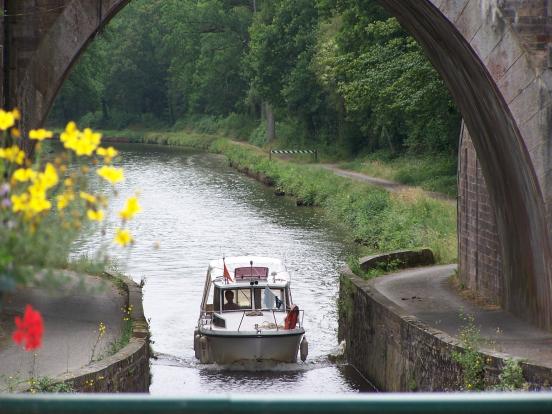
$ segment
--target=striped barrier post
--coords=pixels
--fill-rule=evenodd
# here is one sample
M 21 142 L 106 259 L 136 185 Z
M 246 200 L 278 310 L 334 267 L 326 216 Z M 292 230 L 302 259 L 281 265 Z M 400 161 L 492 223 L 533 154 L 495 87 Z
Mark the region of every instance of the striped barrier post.
M 313 156 L 314 161 L 317 162 L 318 160 L 318 153 L 316 149 L 270 149 L 269 156 L 270 161 L 272 157 L 272 154 L 312 154 Z

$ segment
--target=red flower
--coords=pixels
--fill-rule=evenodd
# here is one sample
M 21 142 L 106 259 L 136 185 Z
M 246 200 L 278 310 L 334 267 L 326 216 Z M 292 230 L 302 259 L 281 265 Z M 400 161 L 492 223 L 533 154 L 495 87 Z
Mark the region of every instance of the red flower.
M 12 337 L 15 343 L 18 344 L 25 343 L 25 350 L 30 351 L 40 347 L 44 330 L 42 315 L 37 311 L 33 309 L 30 305 L 26 305 L 23 320 L 18 316 L 15 317 L 15 321 L 16 329 Z

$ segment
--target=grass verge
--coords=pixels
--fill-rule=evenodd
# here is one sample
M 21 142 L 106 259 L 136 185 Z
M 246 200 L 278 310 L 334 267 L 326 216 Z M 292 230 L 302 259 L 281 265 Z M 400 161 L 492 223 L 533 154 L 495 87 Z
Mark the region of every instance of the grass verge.
M 369 175 L 394 181 L 404 184 L 414 186 L 419 186 L 425 190 L 429 191 L 442 193 L 452 197 L 457 195 L 457 165 L 455 157 L 437 156 L 403 156 L 393 159 L 389 159 L 384 155 L 373 154 L 367 157 L 340 164 L 341 168 L 353 170 Z

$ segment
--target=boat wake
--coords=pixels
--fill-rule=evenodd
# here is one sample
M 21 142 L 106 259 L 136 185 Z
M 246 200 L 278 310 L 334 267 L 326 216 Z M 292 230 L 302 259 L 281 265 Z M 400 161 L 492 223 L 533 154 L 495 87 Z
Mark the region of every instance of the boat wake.
M 264 372 L 268 371 L 273 372 L 302 372 L 334 366 L 348 365 L 334 362 L 327 356 L 322 356 L 305 362 L 289 363 L 285 363 L 273 361 L 242 361 L 229 364 L 201 364 L 196 358 L 184 358 L 173 355 L 162 353 L 155 353 L 152 361 L 152 365 L 202 369 L 206 371 L 233 371 Z

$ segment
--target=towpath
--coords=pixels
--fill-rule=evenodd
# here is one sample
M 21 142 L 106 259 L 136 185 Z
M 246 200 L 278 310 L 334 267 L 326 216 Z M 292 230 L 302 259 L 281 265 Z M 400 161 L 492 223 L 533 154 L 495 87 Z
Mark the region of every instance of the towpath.
M 122 326 L 122 309 L 126 304 L 126 295 L 110 282 L 97 276 L 80 276 L 66 271 L 63 285 L 54 289 L 38 288 L 23 288 L 3 298 L 0 331 L 0 391 L 5 390 L 16 382 L 25 380 L 31 377 L 34 369 L 34 377 L 52 377 L 81 368 L 90 362 L 94 345 L 98 338 L 98 328 L 100 321 L 106 325 L 106 331 L 96 347 L 94 358 L 106 353 L 109 344 L 120 337 Z M 26 352 L 19 346 L 15 345 L 11 339 L 11 334 L 14 329 L 14 315 L 22 315 L 27 303 L 42 313 L 45 328 L 42 346 L 34 352 Z
M 383 188 L 384 189 L 391 192 L 397 192 L 418 187 L 409 186 L 396 182 L 376 177 L 371 176 L 355 171 L 343 169 L 335 164 L 316 164 L 321 168 L 331 171 L 337 175 Z M 435 199 L 447 201 L 453 203 L 457 200 L 442 193 L 433 192 L 421 190 L 430 197 Z
M 479 328 L 483 339 L 482 350 L 504 353 L 514 357 L 522 358 L 536 364 L 552 368 L 552 333 L 541 330 L 497 307 L 479 306 L 473 301 L 464 299 L 448 281 L 455 271 L 457 265 L 445 265 L 406 270 L 377 278 L 373 285 L 378 291 L 400 307 L 407 313 L 416 317 L 431 327 L 444 332 L 453 337 L 457 337 L 460 329 L 467 324 L 461 315 L 473 315 L 475 325 Z

